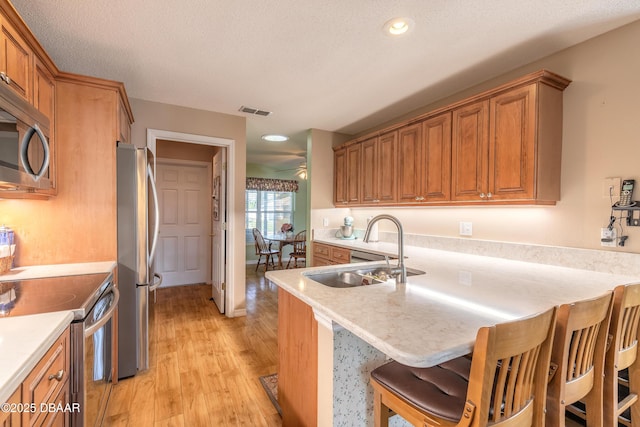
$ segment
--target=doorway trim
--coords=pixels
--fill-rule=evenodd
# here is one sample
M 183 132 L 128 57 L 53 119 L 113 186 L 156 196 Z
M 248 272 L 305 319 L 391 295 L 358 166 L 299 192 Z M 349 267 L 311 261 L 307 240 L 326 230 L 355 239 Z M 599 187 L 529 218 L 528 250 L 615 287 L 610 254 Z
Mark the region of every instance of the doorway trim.
M 236 155 L 235 140 L 224 138 L 193 134 L 147 128 L 147 146 L 153 153 L 156 159 L 156 142 L 159 138 L 174 141 L 222 147 L 227 148 L 227 165 L 234 165 Z M 225 316 L 230 317 L 234 317 L 245 314 L 246 310 L 235 310 L 235 293 L 234 284 L 236 280 L 234 269 L 232 267 L 235 263 L 235 247 L 234 238 L 227 238 L 225 245 L 226 256 L 225 269 L 226 282 L 225 303 L 226 308 Z M 230 236 L 235 236 L 237 225 L 233 215 L 228 214 L 229 206 L 235 206 L 235 193 L 236 183 L 233 174 L 227 174 L 227 200 L 226 209 L 227 231 Z

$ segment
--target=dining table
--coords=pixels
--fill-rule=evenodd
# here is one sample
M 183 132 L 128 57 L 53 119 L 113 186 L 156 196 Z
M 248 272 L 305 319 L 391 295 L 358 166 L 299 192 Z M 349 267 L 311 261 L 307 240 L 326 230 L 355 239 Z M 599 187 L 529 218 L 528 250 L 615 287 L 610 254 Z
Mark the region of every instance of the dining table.
M 282 233 L 275 233 L 277 234 L 265 235 L 264 239 L 270 242 L 277 242 L 279 246 L 279 250 L 280 254 L 278 262 L 278 266 L 281 270 L 283 268 L 282 257 L 283 253 L 282 251 L 285 245 L 293 245 L 295 241 L 295 235 L 291 233 L 292 234 Z

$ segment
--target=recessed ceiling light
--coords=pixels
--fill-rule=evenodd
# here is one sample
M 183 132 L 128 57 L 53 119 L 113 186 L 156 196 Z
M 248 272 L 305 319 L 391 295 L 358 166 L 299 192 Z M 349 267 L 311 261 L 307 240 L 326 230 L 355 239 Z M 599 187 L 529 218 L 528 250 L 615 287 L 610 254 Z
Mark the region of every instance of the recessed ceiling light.
M 284 135 L 274 134 L 266 134 L 261 137 L 263 140 L 271 142 L 283 142 L 289 140 L 289 137 Z
M 397 36 L 405 34 L 414 27 L 414 22 L 409 18 L 393 18 L 385 23 L 383 27 L 383 31 L 388 35 Z

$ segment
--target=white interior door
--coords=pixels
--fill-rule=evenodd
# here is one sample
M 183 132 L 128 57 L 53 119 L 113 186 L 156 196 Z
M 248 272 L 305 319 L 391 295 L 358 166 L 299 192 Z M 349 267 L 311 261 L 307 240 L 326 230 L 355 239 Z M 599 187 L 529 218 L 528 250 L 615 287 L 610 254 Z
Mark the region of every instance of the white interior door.
M 225 253 L 226 241 L 226 149 L 222 148 L 213 158 L 212 219 L 212 297 L 218 308 L 221 314 L 225 312 L 225 294 L 226 252 Z
M 176 162 L 158 159 L 156 177 L 160 210 L 160 233 L 157 250 L 156 268 L 163 276 L 163 286 L 170 286 L 201 283 L 208 283 L 209 275 L 209 208 L 210 174 L 206 163 Z

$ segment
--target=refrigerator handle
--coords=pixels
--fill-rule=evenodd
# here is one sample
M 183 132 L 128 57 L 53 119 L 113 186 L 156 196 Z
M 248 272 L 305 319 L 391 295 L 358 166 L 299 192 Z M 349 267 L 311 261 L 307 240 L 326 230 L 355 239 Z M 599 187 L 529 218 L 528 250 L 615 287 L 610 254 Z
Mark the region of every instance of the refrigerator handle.
M 157 273 L 154 273 L 154 276 L 153 285 L 149 287 L 149 291 L 155 291 L 162 283 L 162 275 Z
M 154 226 L 153 239 L 150 252 L 148 256 L 149 257 L 148 261 L 150 266 L 152 264 L 155 254 L 156 247 L 159 235 L 160 218 L 159 217 L 159 208 L 157 192 L 154 175 L 150 165 L 147 165 L 147 172 L 150 182 L 151 189 L 153 194 L 155 223 L 154 222 Z

